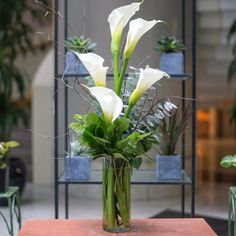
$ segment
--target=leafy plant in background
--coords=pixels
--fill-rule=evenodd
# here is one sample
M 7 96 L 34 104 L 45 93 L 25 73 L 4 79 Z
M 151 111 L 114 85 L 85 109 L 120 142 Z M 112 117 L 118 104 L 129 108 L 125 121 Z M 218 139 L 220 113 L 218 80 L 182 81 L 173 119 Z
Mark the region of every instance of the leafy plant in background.
M 236 39 L 234 36 L 236 35 L 236 19 L 235 19 L 232 24 L 229 30 L 227 38 L 229 43 L 232 39 L 234 37 L 234 40 L 232 50 L 233 59 L 230 64 L 228 68 L 228 81 L 231 82 L 231 81 L 235 75 L 236 73 Z
M 13 148 L 19 146 L 19 143 L 15 141 L 9 141 L 7 142 L 0 142 L 0 169 L 2 169 L 6 167 L 7 165 L 6 160 L 6 156 L 12 147 Z
M 70 155 L 75 156 L 79 156 L 83 154 L 86 150 L 86 148 L 80 144 L 81 143 L 77 140 L 75 140 L 71 142 L 70 145 Z
M 174 37 L 163 36 L 161 39 L 156 42 L 156 44 L 155 49 L 161 52 L 166 53 L 173 53 L 180 52 L 185 50 L 185 48 L 184 44 L 180 41 L 178 40 Z
M 156 132 L 157 137 L 158 135 L 158 139 L 159 143 L 158 146 L 160 153 L 160 154 L 170 156 L 168 155 L 173 155 L 177 154 L 175 153 L 177 142 L 180 137 L 184 132 L 188 124 L 189 124 L 192 112 L 191 111 L 191 106 L 189 103 L 184 109 L 183 111 L 180 106 L 171 111 L 171 114 L 170 114 L 166 116 L 162 119 L 157 127 Z
M 227 168 L 232 167 L 236 167 L 236 155 L 227 155 L 229 156 L 225 156 L 221 161 L 221 163 L 220 163 L 222 167 Z
M 232 48 L 232 52 L 233 58 L 228 68 L 227 79 L 228 77 L 228 82 L 230 83 L 235 76 L 236 74 L 236 40 L 234 36 L 235 36 L 236 36 L 236 19 L 235 19 L 232 24 L 229 30 L 227 38 L 229 43 L 230 43 L 233 37 L 234 37 L 233 47 Z M 233 127 L 234 125 L 235 133 L 236 136 L 236 98 L 235 98 L 232 105 L 230 109 L 230 123 Z
M 26 126 L 27 122 L 27 113 L 25 97 L 25 84 L 22 72 L 15 64 L 15 60 L 18 54 L 22 53 L 24 55 L 29 51 L 36 52 L 32 39 L 34 32 L 30 24 L 24 19 L 26 15 L 30 17 L 36 22 L 43 23 L 42 11 L 39 7 L 26 0 L 17 1 L 11 0 L 6 1 L 0 1 L 0 13 L 1 17 L 0 26 L 0 102 L 0 140 L 8 140 L 10 136 L 13 125 L 18 123 L 21 119 Z M 16 87 L 16 90 L 19 96 L 13 96 L 13 88 Z M 38 49 L 44 49 L 44 45 L 42 47 Z M 43 1 L 41 2 L 47 3 L 47 1 Z
M 66 41 L 66 46 L 71 50 L 80 53 L 87 53 L 95 51 L 97 44 L 97 43 L 91 41 L 89 38 L 85 39 L 84 36 L 79 36 L 81 37 L 74 37 L 67 40 Z

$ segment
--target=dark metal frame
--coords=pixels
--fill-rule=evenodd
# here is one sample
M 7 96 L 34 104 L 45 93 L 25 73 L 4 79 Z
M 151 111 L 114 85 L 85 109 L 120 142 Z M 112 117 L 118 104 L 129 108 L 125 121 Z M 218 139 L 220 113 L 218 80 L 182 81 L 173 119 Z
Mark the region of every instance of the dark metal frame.
M 191 185 L 191 216 L 194 217 L 195 213 L 195 187 L 196 183 L 195 178 L 196 161 L 195 157 L 196 153 L 196 143 L 195 145 L 196 137 L 196 0 L 187 0 L 191 1 L 192 15 L 192 75 L 186 74 L 181 76 L 177 75 L 172 75 L 172 77 L 179 78 L 182 82 L 182 96 L 185 97 L 186 95 L 186 79 L 192 79 L 192 128 L 192 154 L 191 159 L 192 163 L 191 170 L 191 181 L 180 181 L 175 182 L 171 181 L 160 181 L 152 182 L 132 181 L 132 184 L 160 184 L 181 185 L 181 207 L 182 217 L 186 216 L 185 215 L 185 185 Z M 54 161 L 55 169 L 54 176 L 55 186 L 54 184 L 55 192 L 55 219 L 59 218 L 59 185 L 65 185 L 65 218 L 67 219 L 69 216 L 69 184 L 101 184 L 101 181 L 92 181 L 88 182 L 78 181 L 73 181 L 71 182 L 63 180 L 63 176 L 59 176 L 59 164 L 58 160 L 59 154 L 59 149 L 58 140 L 59 139 L 55 138 L 54 149 Z M 58 55 L 58 37 L 59 27 L 58 20 L 59 0 L 55 0 L 55 18 L 54 25 L 55 31 L 54 35 L 55 63 L 54 67 L 55 77 L 54 90 L 55 94 L 54 101 L 54 133 L 55 137 L 58 137 L 59 120 L 58 119 L 59 112 L 58 108 L 59 102 L 58 78 L 61 78 L 62 75 L 58 73 L 58 62 L 59 64 Z M 182 0 L 182 36 L 183 42 L 185 42 L 186 36 L 186 0 Z M 65 106 L 65 118 L 64 116 L 65 121 L 64 125 L 65 133 L 67 133 L 68 119 L 68 88 L 66 87 L 64 88 Z M 64 0 L 64 37 L 67 38 L 68 32 L 66 23 L 68 18 L 68 0 Z M 182 139 L 182 157 L 183 155 L 182 164 L 182 168 L 185 169 L 185 137 L 183 134 Z M 67 136 L 65 136 L 65 150 L 68 150 L 67 143 Z M 185 104 L 185 100 L 183 99 L 182 106 L 184 110 Z M 66 48 L 64 48 L 64 53 L 66 53 Z M 68 76 L 73 78 L 73 75 Z

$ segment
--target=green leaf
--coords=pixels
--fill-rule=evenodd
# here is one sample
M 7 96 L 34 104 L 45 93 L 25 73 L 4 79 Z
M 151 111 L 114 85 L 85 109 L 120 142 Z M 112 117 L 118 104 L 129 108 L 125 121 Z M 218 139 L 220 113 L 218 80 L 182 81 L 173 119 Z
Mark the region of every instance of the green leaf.
M 69 128 L 73 130 L 77 133 L 78 133 L 82 130 L 80 129 L 84 127 L 80 124 L 76 122 L 71 122 L 69 126 Z
M 83 115 L 79 114 L 74 114 L 73 117 L 74 119 L 80 122 L 82 122 L 82 121 L 84 117 Z
M 142 163 L 142 158 L 140 157 L 135 158 L 131 159 L 131 166 L 134 168 L 139 169 Z
M 224 157 L 220 163 L 221 166 L 225 168 L 234 167 L 236 167 L 236 155 L 231 155 Z
M 122 117 L 120 118 L 115 120 L 114 124 L 119 130 L 121 132 L 127 131 L 129 127 L 129 119 L 125 118 L 126 117 Z
M 5 142 L 5 146 L 8 148 L 13 148 L 19 146 L 19 143 L 15 141 L 7 141 L 9 142 Z
M 100 117 L 95 113 L 88 113 L 85 118 L 86 124 L 89 125 L 95 125 L 99 123 L 100 121 Z

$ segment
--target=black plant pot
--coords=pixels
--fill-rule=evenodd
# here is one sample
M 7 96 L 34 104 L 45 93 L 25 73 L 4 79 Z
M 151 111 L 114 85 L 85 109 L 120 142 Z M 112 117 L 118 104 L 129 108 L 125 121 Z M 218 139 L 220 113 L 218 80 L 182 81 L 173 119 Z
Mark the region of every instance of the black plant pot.
M 6 192 L 8 188 L 9 184 L 9 168 L 7 167 L 5 168 L 0 169 L 0 193 Z

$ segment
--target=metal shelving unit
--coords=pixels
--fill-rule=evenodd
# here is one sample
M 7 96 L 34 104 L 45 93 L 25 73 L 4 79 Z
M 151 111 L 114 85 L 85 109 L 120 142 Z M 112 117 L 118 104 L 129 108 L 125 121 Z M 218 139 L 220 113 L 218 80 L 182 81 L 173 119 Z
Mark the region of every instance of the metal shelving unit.
M 182 97 L 186 97 L 186 81 L 191 81 L 192 103 L 192 117 L 191 134 L 192 138 L 191 147 L 191 176 L 188 176 L 185 170 L 185 145 L 182 145 L 182 166 L 183 172 L 182 179 L 175 181 L 163 181 L 156 178 L 155 170 L 134 170 L 131 183 L 138 185 L 179 185 L 181 188 L 181 206 L 182 218 L 185 214 L 185 186 L 191 186 L 191 214 L 193 218 L 195 214 L 195 173 L 196 163 L 195 156 L 196 152 L 195 148 L 196 122 L 196 106 L 195 102 L 196 96 L 196 0 L 181 0 L 182 4 L 182 36 L 183 42 L 185 42 L 186 36 L 186 3 L 191 1 L 192 29 L 191 27 L 192 40 L 191 55 L 192 59 L 191 62 L 192 74 L 174 75 L 170 76 L 180 83 L 181 83 Z M 54 104 L 54 131 L 55 137 L 59 136 L 59 127 L 63 126 L 65 133 L 67 133 L 68 121 L 68 89 L 65 85 L 63 89 L 59 87 L 59 79 L 62 78 L 63 74 L 59 72 L 59 65 L 58 52 L 59 46 L 58 42 L 59 24 L 59 18 L 58 14 L 55 14 L 55 19 L 54 23 L 55 31 L 54 39 L 55 59 L 55 66 L 54 70 L 55 74 L 54 95 L 55 93 Z M 59 150 L 60 146 L 58 138 L 55 138 L 54 153 L 54 160 L 55 170 L 54 174 L 55 182 L 54 189 L 55 187 L 55 218 L 59 218 L 59 186 L 65 186 L 65 218 L 69 218 L 69 184 L 81 184 L 85 185 L 94 184 L 102 184 L 102 170 L 92 170 L 90 180 L 86 181 L 67 181 L 65 180 L 63 171 L 59 171 L 59 163 L 60 157 Z M 59 7 L 59 3 L 63 3 L 64 13 L 64 38 L 67 38 L 68 34 L 67 24 L 68 16 L 68 0 L 55 0 L 55 12 L 58 12 Z M 59 111 L 60 101 L 61 103 L 60 94 L 63 93 L 64 119 L 64 124 L 60 123 Z M 84 77 L 89 75 L 64 75 L 65 79 L 65 83 L 68 83 L 70 77 Z M 64 150 L 68 150 L 67 141 L 67 136 L 64 137 Z M 183 134 L 182 139 L 182 144 L 185 144 L 185 137 Z M 183 109 L 185 106 L 185 101 L 183 98 L 182 105 Z M 112 78 L 112 73 L 107 76 Z M 66 48 L 64 47 L 64 53 L 66 53 Z

